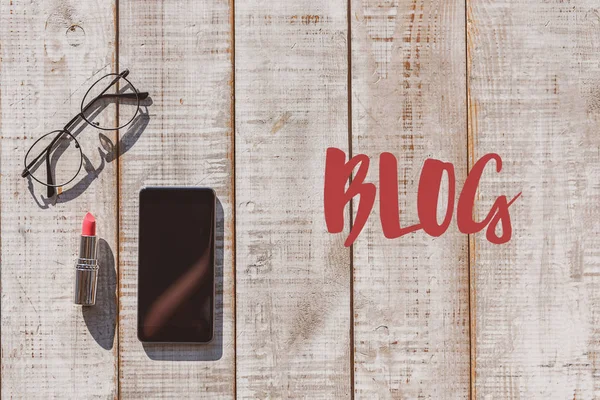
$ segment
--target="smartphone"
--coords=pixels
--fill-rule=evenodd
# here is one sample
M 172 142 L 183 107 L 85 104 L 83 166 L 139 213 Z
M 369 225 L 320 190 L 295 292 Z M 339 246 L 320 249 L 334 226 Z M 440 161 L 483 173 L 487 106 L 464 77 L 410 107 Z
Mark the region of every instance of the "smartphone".
M 215 293 L 214 284 L 215 222 L 216 194 L 211 188 L 161 187 L 147 187 L 140 190 L 139 222 L 138 301 L 138 339 L 143 342 L 207 343 L 212 340 L 214 323 L 214 305 Z

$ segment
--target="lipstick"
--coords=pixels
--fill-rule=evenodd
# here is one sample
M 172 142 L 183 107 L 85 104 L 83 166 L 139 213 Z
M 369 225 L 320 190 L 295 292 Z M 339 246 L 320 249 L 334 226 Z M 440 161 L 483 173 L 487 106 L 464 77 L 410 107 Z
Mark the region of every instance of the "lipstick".
M 97 250 L 96 221 L 93 215 L 88 212 L 83 220 L 79 254 L 75 272 L 75 284 L 74 303 L 83 306 L 94 306 L 96 298 L 96 291 L 98 275 Z

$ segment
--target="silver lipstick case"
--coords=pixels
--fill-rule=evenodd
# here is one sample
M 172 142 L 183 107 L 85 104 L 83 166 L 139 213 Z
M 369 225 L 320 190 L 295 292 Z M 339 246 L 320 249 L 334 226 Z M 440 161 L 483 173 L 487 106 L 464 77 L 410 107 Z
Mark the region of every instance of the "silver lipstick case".
M 94 306 L 96 299 L 97 284 L 98 276 L 97 249 L 97 236 L 81 236 L 79 258 L 76 265 L 75 274 L 75 282 L 74 303 L 83 306 Z

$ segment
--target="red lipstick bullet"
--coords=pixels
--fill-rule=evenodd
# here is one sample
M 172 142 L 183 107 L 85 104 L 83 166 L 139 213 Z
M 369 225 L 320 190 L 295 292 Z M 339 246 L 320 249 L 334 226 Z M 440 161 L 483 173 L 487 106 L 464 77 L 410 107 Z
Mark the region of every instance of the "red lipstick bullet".
M 79 258 L 76 265 L 74 303 L 85 306 L 91 306 L 95 304 L 98 273 L 97 252 L 96 221 L 93 215 L 88 212 L 85 217 L 82 224 L 82 230 L 80 242 Z
M 83 221 L 82 228 L 82 236 L 95 236 L 96 228 L 96 221 L 94 217 L 91 213 L 88 212 L 85 217 Z

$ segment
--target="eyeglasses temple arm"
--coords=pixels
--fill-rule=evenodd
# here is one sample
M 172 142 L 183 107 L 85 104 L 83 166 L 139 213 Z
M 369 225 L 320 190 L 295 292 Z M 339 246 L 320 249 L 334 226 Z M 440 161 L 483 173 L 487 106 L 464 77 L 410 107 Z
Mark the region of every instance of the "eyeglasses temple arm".
M 149 95 L 149 93 L 147 92 L 140 92 L 138 93 L 126 93 L 108 94 L 104 94 L 99 97 L 100 98 L 115 98 L 136 99 L 142 100 L 146 99 Z
M 49 145 L 45 154 L 46 167 L 47 177 L 47 183 L 49 184 L 47 187 L 47 197 L 52 198 L 55 194 L 57 190 L 53 187 L 54 181 L 52 175 L 50 156 L 50 151 L 49 151 L 60 138 L 64 132 L 60 132 L 53 140 Z
M 51 168 L 50 157 L 49 153 L 46 153 L 46 163 L 47 181 L 50 185 L 54 185 Z M 56 189 L 52 186 L 47 186 L 47 197 L 50 198 L 54 196 L 55 194 Z

